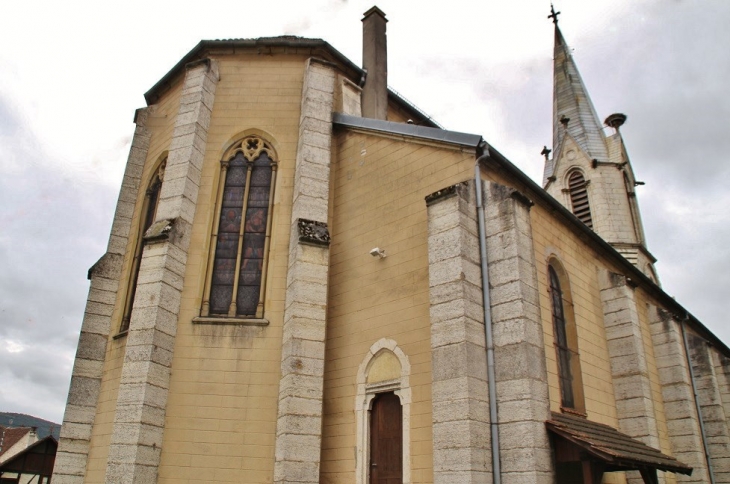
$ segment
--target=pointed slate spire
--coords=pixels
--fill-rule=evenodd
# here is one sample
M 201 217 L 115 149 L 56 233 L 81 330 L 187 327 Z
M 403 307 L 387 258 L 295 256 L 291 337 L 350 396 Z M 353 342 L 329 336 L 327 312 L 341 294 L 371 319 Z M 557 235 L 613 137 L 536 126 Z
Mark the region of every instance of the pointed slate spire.
M 560 149 L 565 133 L 570 134 L 581 148 L 593 159 L 608 161 L 608 154 L 601 122 L 598 117 L 567 45 L 556 22 L 555 24 L 554 67 L 553 126 L 553 147 L 555 156 L 560 156 Z

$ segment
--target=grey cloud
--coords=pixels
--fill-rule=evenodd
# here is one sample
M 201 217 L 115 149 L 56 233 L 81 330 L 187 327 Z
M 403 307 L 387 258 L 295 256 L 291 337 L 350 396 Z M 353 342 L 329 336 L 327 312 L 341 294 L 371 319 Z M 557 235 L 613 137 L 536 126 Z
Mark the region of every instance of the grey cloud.
M 42 144 L 34 137 L 32 128 L 16 117 L 0 136 L 2 143 L 0 155 L 4 160 L 13 159 L 14 163 L 0 166 L 0 258 L 0 332 L 0 409 L 29 413 L 60 422 L 70 376 L 70 370 L 88 289 L 86 270 L 104 251 L 104 242 L 108 236 L 116 192 L 99 183 L 86 183 L 76 180 L 54 163 L 54 157 L 43 151 Z M 0 106 L 8 106 L 8 102 L 0 94 Z M 16 133 L 10 143 L 7 132 Z

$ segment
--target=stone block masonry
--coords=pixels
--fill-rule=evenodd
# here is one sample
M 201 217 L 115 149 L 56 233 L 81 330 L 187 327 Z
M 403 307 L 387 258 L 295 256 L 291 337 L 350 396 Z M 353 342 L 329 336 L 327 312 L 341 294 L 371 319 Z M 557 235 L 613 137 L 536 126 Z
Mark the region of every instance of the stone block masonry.
M 336 76 L 333 67 L 310 57 L 305 66 L 295 172 L 284 319 L 275 452 L 274 483 L 319 483 L 322 429 L 322 407 L 329 263 L 329 247 L 327 243 L 307 243 L 299 227 L 315 225 L 325 232 L 329 214 L 329 189 L 333 109 Z
M 668 434 L 674 457 L 695 469 L 691 476 L 676 474 L 678 482 L 710 482 L 705 459 L 699 424 L 680 327 L 669 312 L 650 304 L 649 309 L 649 320 L 657 367 L 662 390 Z
M 80 336 L 54 469 L 53 482 L 64 484 L 79 484 L 83 482 L 89 454 L 91 435 L 101 386 L 103 367 L 109 337 L 112 330 L 112 315 L 120 284 L 124 255 L 130 234 L 133 207 L 140 184 L 142 172 L 148 153 L 151 135 L 146 123 L 149 114 L 154 107 L 138 109 L 135 119 L 136 126 L 106 253 L 90 270 L 91 285 Z
M 697 396 L 700 406 L 712 468 L 716 483 L 730 483 L 730 435 L 728 431 L 727 418 L 724 411 L 722 396 L 710 347 L 706 340 L 688 331 L 687 337 L 691 362 L 694 374 Z
M 431 324 L 433 440 L 434 483 L 491 483 L 492 479 L 486 349 L 483 316 L 479 251 L 473 181 L 445 188 L 427 198 L 428 216 L 429 290 Z
M 515 189 L 491 182 L 484 182 L 487 247 L 497 386 L 502 478 L 504 484 L 529 482 L 537 484 L 554 482 L 551 450 L 545 423 L 550 417 L 550 409 L 542 325 L 541 321 L 536 266 L 530 214 L 530 201 Z
M 634 290 L 629 284 L 625 276 L 599 268 L 598 278 L 603 309 L 610 363 L 616 400 L 618 422 L 621 431 L 653 448 L 659 448 L 660 444 L 648 370 Z M 644 481 L 637 472 L 627 474 L 629 482 L 640 483 Z
M 106 472 L 106 482 L 123 483 L 147 483 L 156 482 L 160 459 L 172 355 L 177 328 L 182 286 L 197 198 L 201 169 L 216 86 L 219 78 L 217 62 L 207 59 L 188 64 L 184 82 L 181 102 L 175 124 L 156 217 L 158 221 L 167 220 L 173 225 L 168 238 L 155 241 L 145 246 L 140 266 L 140 274 L 127 339 Z

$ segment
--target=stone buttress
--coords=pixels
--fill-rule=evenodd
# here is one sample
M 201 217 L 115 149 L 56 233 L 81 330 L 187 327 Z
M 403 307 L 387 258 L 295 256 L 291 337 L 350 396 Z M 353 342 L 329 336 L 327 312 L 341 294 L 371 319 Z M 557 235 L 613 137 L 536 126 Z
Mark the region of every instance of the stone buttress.
M 694 469 L 691 476 L 677 474 L 678 482 L 709 482 L 700 429 L 683 341 L 680 325 L 671 314 L 662 308 L 650 304 L 649 309 L 650 328 L 659 378 L 661 384 L 668 434 L 674 456 Z
M 122 274 L 122 267 L 132 224 L 135 203 L 140 185 L 143 168 L 147 157 L 151 135 L 146 123 L 151 107 L 138 109 L 135 118 L 136 127 L 133 137 L 106 254 L 89 270 L 91 284 L 80 336 L 52 479 L 54 483 L 67 484 L 83 483 L 89 453 L 91 437 L 101 385 L 108 341 L 111 331 L 112 317 Z
M 434 482 L 489 483 L 492 471 L 483 309 L 473 181 L 438 191 L 430 197 L 428 210 L 429 222 L 429 274 L 431 306 L 433 389 Z M 486 240 L 490 288 L 490 300 L 494 338 L 497 405 L 499 424 L 501 476 L 504 482 L 552 483 L 553 479 L 551 450 L 545 423 L 549 418 L 550 407 L 530 214 L 531 201 L 515 190 L 492 182 L 483 182 L 480 187 L 485 193 Z
M 645 349 L 643 341 L 634 288 L 625 276 L 611 272 L 605 269 L 599 269 L 598 277 L 604 316 L 604 320 L 619 427 L 621 431 L 653 448 L 660 448 L 660 444 Z M 636 472 L 629 474 L 629 482 L 644 482 Z
M 157 212 L 155 225 L 164 223 L 167 237 L 148 242 L 144 247 L 130 325 L 128 333 L 106 471 L 106 481 L 117 483 L 147 483 L 156 482 L 162 444 L 172 356 L 177 328 L 183 282 L 207 136 L 216 85 L 219 79 L 217 63 L 207 58 L 187 65 L 180 106 L 175 124 Z
M 427 198 L 428 211 L 429 285 L 431 326 L 433 437 L 434 483 L 492 483 L 492 468 L 490 456 L 490 432 L 485 334 L 484 329 L 478 237 L 473 182 L 467 182 L 438 191 Z
M 290 242 L 282 342 L 281 369 L 275 451 L 274 483 L 318 483 L 321 453 L 324 369 L 329 261 L 329 235 L 328 231 L 332 120 L 336 74 L 328 63 L 311 58 L 307 62 L 304 78 L 294 183 Z

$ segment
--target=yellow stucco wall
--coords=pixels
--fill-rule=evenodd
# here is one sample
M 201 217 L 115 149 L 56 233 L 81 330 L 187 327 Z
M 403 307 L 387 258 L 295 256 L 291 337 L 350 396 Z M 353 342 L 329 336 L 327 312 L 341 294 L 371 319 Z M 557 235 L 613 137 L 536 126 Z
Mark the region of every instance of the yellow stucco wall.
M 473 167 L 475 154 L 383 137 L 344 131 L 337 135 L 333 170 L 334 204 L 330 230 L 332 235 L 328 322 L 325 371 L 325 395 L 321 482 L 355 482 L 356 415 L 355 406 L 357 371 L 372 344 L 383 338 L 395 340 L 410 362 L 412 396 L 410 441 L 412 482 L 425 483 L 432 482 L 431 386 L 431 365 L 428 268 L 428 232 L 425 196 L 437 190 L 468 178 Z M 384 249 L 388 257 L 381 260 L 368 254 L 373 247 Z
M 292 55 L 278 56 L 238 55 L 219 58 L 220 81 L 216 90 L 187 265 L 172 366 L 162 454 L 158 482 L 239 482 L 243 475 L 248 482 L 270 482 L 273 477 L 274 451 L 277 410 L 286 273 L 290 230 L 292 192 L 305 57 Z M 249 134 L 259 135 L 272 144 L 278 155 L 278 165 L 274 204 L 272 211 L 272 231 L 264 316 L 270 323 L 268 327 L 253 327 L 191 324 L 192 319 L 199 315 L 206 272 L 220 171 L 220 159 L 233 142 Z

